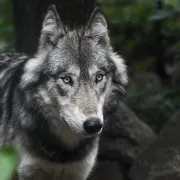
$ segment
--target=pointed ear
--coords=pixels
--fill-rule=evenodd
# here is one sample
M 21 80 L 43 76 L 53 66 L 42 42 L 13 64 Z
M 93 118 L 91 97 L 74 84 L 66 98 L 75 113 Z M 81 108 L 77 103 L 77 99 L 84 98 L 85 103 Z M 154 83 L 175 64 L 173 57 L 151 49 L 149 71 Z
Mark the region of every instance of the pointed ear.
M 40 43 L 40 48 L 46 48 L 51 45 L 56 45 L 58 37 L 62 35 L 63 35 L 63 26 L 58 13 L 56 9 L 55 5 L 50 5 L 47 12 L 43 22 L 43 24 L 41 32 Z
M 102 11 L 98 8 L 96 8 L 93 12 L 88 23 L 86 30 L 86 35 L 92 38 L 98 42 L 104 44 L 104 45 L 108 45 L 109 43 L 109 38 L 108 34 L 107 23 L 104 15 Z

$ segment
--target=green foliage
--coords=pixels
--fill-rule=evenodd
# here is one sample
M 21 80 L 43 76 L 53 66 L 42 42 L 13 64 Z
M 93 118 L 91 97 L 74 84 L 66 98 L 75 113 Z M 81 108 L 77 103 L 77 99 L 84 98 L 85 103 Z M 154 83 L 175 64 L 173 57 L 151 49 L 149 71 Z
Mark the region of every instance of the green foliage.
M 12 174 L 15 168 L 17 160 L 17 153 L 14 149 L 10 147 L 7 147 L 3 149 L 0 153 L 0 180 L 8 180 L 8 179 Z
M 162 0 L 163 4 L 162 9 L 158 9 L 156 0 L 151 1 L 147 0 L 99 0 L 99 3 L 103 8 L 108 17 L 110 33 L 113 45 L 118 52 L 125 58 L 128 65 L 128 70 L 131 77 L 130 80 L 130 86 L 127 93 L 127 104 L 135 111 L 138 116 L 144 120 L 155 129 L 155 131 L 159 132 L 164 124 L 180 107 L 180 99 L 179 97 L 180 89 L 178 85 L 174 86 L 169 85 L 160 85 L 161 81 L 158 88 L 156 85 L 146 89 L 145 84 L 148 84 L 148 77 L 144 82 L 144 86 L 134 82 L 134 75 L 145 72 L 155 72 L 156 68 L 157 55 L 156 53 L 159 45 L 157 40 L 160 32 L 163 40 L 164 56 L 164 63 L 171 64 L 178 62 L 180 59 L 180 43 L 179 39 L 180 29 L 180 0 Z M 132 86 L 133 83 L 137 85 Z
M 11 0 L 0 0 L 0 50 L 7 50 L 13 47 L 14 47 L 14 40 L 15 40 L 13 28 L 13 20 L 12 5 Z
M 155 0 L 150 1 L 148 0 L 99 0 L 99 4 L 103 7 L 104 10 L 107 15 L 109 22 L 110 33 L 112 38 L 112 42 L 116 50 L 119 51 L 128 62 L 128 65 L 132 65 L 132 69 L 129 70 L 134 71 L 133 67 L 135 64 L 137 70 L 136 62 L 142 62 L 147 61 L 148 65 L 145 66 L 147 71 L 156 69 L 155 68 L 154 64 L 156 60 L 156 51 L 158 48 L 157 39 L 159 35 L 156 33 L 157 23 L 162 20 L 161 32 L 163 37 L 163 42 L 165 50 L 165 61 L 169 61 L 172 62 L 176 59 L 176 55 L 179 54 L 176 49 L 177 44 L 179 39 L 180 27 L 180 23 L 179 19 L 180 15 L 180 0 L 163 0 L 163 6 L 161 10 L 157 9 L 157 1 Z M 149 61 L 150 58 L 155 60 L 151 60 L 152 63 L 149 67 Z M 170 48 L 172 50 L 169 52 Z

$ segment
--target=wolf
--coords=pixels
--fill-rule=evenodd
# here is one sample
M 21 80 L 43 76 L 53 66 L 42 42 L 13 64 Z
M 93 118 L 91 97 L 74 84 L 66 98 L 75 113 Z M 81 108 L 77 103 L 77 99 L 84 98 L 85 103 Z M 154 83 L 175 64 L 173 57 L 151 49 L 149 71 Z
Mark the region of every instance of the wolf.
M 0 148 L 10 144 L 14 146 L 18 149 L 20 155 L 18 164 L 12 179 L 17 180 L 85 180 L 92 171 L 95 164 L 98 151 L 98 144 L 100 135 L 102 131 L 106 114 L 111 112 L 115 109 L 124 88 L 127 83 L 127 73 L 126 66 L 123 59 L 113 51 L 108 33 L 107 22 L 103 13 L 99 8 L 95 8 L 88 22 L 84 26 L 72 29 L 63 23 L 56 9 L 55 5 L 51 5 L 46 14 L 43 23 L 39 43 L 36 54 L 31 57 L 21 53 L 4 53 L 0 55 Z

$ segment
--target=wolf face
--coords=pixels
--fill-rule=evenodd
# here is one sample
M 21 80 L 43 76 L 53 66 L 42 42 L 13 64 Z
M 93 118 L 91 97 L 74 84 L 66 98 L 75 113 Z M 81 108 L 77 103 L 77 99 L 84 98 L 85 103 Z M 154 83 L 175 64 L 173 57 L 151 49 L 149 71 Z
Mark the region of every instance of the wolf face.
M 54 6 L 51 5 L 44 20 L 37 54 L 25 64 L 24 71 L 20 84 L 21 84 L 21 89 L 25 92 L 25 98 L 29 107 L 34 108 L 48 120 L 51 131 L 56 133 L 56 135 L 60 136 L 62 141 L 71 145 L 77 144 L 81 138 L 82 139 L 94 136 L 100 133 L 103 126 L 104 117 L 103 116 L 112 104 L 116 101 L 117 97 L 123 86 L 127 83 L 126 68 L 122 59 L 113 52 L 109 39 L 106 21 L 102 13 L 97 8 L 93 13 L 89 21 L 86 26 L 75 30 L 70 30 L 62 23 L 58 14 Z M 24 121 L 22 126 L 29 126 L 30 122 Z M 33 122 L 31 122 L 32 128 L 33 126 Z

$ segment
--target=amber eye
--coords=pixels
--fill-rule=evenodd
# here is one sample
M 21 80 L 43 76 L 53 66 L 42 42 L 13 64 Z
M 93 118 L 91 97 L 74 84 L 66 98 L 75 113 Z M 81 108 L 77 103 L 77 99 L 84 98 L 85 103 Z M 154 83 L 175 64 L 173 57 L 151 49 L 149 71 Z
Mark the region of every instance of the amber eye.
M 66 76 L 62 78 L 63 82 L 67 84 L 71 83 L 71 77 L 70 76 Z
M 96 81 L 97 83 L 103 80 L 104 75 L 102 74 L 97 74 L 96 77 Z

